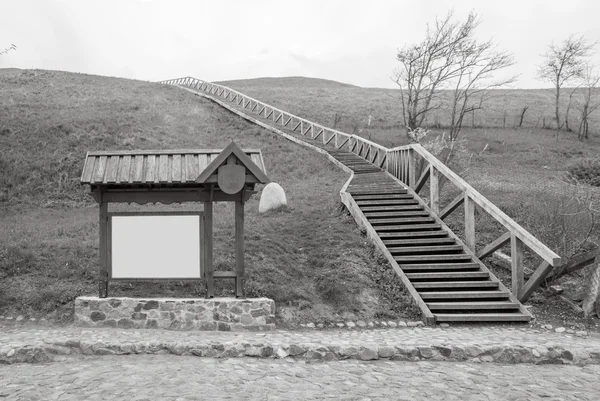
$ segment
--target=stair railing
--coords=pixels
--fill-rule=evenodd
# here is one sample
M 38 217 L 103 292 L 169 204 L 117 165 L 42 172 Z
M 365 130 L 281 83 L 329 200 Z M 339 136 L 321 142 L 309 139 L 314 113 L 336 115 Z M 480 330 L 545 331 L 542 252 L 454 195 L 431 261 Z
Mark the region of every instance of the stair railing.
M 517 223 L 419 144 L 413 144 L 389 149 L 363 138 L 323 126 L 274 107 L 227 87 L 190 77 L 165 80 L 160 83 L 186 87 L 235 104 L 250 112 L 300 134 L 341 150 L 354 153 L 370 163 L 385 170 L 411 188 L 418 194 L 429 181 L 429 206 L 442 220 L 463 205 L 464 209 L 464 218 L 465 244 L 481 259 L 488 257 L 503 246 L 511 242 L 511 254 L 512 292 L 521 302 L 525 302 L 534 291 L 560 261 L 560 257 Z M 508 230 L 508 231 L 478 251 L 476 250 L 475 205 L 477 205 Z M 462 192 L 440 211 L 440 176 L 444 177 Z M 524 249 L 525 245 L 544 260 L 528 280 L 524 283 Z
M 382 168 L 386 169 L 387 155 L 389 149 L 373 142 L 356 135 L 352 135 L 326 127 L 277 108 L 257 100 L 232 89 L 218 84 L 211 83 L 190 77 L 161 81 L 164 84 L 177 85 L 200 91 L 212 96 L 235 104 L 252 113 L 269 120 L 276 124 L 312 139 L 320 141 L 324 145 L 332 146 L 338 149 L 351 152 L 356 154 L 368 162 Z
M 497 250 L 510 242 L 511 253 L 512 292 L 521 302 L 525 302 L 541 282 L 560 261 L 560 257 L 517 223 L 419 144 L 412 144 L 391 149 L 388 153 L 388 171 L 397 178 L 409 186 L 418 194 L 429 181 L 429 200 L 430 208 L 443 220 L 456 210 L 462 205 L 464 209 L 464 223 L 465 243 L 481 260 L 491 255 Z M 479 250 L 476 251 L 475 204 L 507 229 L 505 233 Z M 528 281 L 524 283 L 524 249 L 525 245 L 543 260 Z M 440 209 L 440 180 L 441 176 L 460 190 L 460 194 L 447 204 L 444 208 Z

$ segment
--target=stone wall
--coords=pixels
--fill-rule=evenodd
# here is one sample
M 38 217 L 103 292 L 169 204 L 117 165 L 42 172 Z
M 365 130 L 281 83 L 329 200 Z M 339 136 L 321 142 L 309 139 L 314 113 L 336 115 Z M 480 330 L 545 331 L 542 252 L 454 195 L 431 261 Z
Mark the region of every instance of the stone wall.
M 275 328 L 275 304 L 273 300 L 266 298 L 242 299 L 229 298 L 191 299 L 166 298 L 160 299 L 108 298 L 88 297 L 78 297 L 75 301 L 75 325 L 89 327 L 148 328 L 178 330 L 243 331 L 260 331 L 271 330 Z

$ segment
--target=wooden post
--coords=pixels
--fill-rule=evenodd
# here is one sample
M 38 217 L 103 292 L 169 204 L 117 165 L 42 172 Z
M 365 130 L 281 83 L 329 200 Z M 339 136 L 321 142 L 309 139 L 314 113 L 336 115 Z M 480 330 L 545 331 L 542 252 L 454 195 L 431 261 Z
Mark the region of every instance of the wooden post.
M 476 241 L 475 238 L 475 205 L 472 199 L 465 192 L 464 199 L 464 219 L 465 232 L 466 244 L 471 250 L 475 252 Z
M 214 297 L 214 288 L 213 265 L 213 201 L 204 202 L 205 223 L 205 251 L 204 255 L 205 259 L 204 264 L 204 277 L 206 281 L 207 294 L 207 298 L 211 298 Z
M 432 210 L 436 215 L 439 214 L 439 182 L 438 178 L 439 174 L 438 170 L 432 165 L 430 168 L 430 206 Z
M 108 295 L 108 262 L 107 258 L 108 250 L 107 236 L 108 210 L 108 203 L 103 201 L 102 193 L 100 193 L 99 202 L 99 247 L 100 253 L 99 274 L 98 278 L 99 282 L 99 298 L 106 298 Z
M 512 275 L 512 291 L 515 296 L 520 299 L 523 291 L 524 281 L 523 251 L 523 242 L 513 234 L 511 232 L 511 243 Z
M 416 155 L 414 151 L 415 150 L 410 149 L 408 152 L 408 170 L 409 168 L 408 175 L 409 173 L 408 183 L 409 187 L 414 188 L 416 181 Z
M 235 231 L 236 253 L 236 297 L 241 298 L 245 297 L 244 290 L 244 282 L 245 278 L 244 267 L 244 255 L 245 251 L 244 238 L 244 204 L 243 200 L 235 201 Z

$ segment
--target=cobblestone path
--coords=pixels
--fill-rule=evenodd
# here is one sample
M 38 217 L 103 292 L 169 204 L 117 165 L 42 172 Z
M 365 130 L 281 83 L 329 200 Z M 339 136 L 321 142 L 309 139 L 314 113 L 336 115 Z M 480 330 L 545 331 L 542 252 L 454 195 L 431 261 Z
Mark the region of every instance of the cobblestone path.
M 442 362 L 336 361 L 313 363 L 293 360 L 241 359 L 221 359 L 186 357 L 167 355 L 138 355 L 125 358 L 117 356 L 67 358 L 63 361 L 46 364 L 24 364 L 0 366 L 0 400 L 109 400 L 113 401 L 168 400 L 294 400 L 328 399 L 362 400 L 598 400 L 600 395 L 600 366 L 520 365 L 482 364 Z

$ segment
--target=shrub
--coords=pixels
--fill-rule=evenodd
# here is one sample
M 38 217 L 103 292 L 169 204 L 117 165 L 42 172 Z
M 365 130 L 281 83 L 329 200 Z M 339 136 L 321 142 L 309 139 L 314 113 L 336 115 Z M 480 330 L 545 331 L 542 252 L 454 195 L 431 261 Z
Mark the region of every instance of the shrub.
M 576 180 L 582 183 L 588 184 L 588 185 L 600 187 L 600 159 L 581 159 L 568 166 L 568 171 L 571 176 Z

